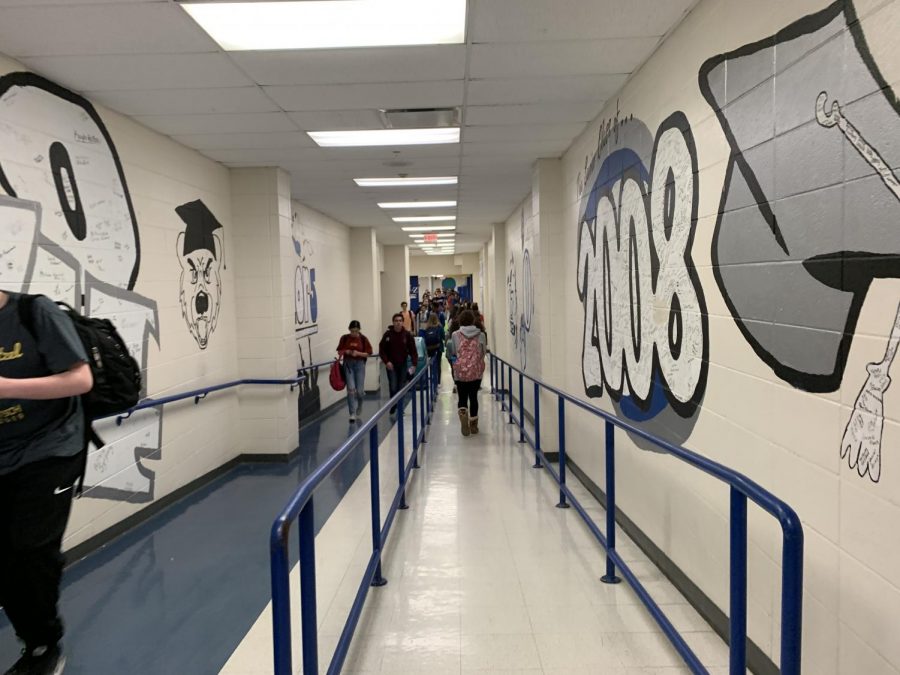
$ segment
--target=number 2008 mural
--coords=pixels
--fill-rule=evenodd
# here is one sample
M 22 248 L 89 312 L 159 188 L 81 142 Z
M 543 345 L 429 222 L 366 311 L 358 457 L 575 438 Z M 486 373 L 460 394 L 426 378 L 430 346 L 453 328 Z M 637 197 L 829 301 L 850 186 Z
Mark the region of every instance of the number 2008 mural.
M 701 93 L 714 112 L 731 149 L 716 222 L 711 257 L 717 286 L 745 341 L 778 378 L 803 391 L 832 393 L 841 387 L 859 315 L 873 279 L 900 277 L 900 103 L 872 57 L 851 1 L 840 0 L 767 38 L 709 59 L 698 73 Z M 587 396 L 610 395 L 620 413 L 654 427 L 667 438 L 681 442 L 689 435 L 701 405 L 706 384 L 709 342 L 704 296 L 691 258 L 700 175 L 691 130 L 686 118 L 677 111 L 661 124 L 654 137 L 635 117 L 616 116 L 600 129 L 597 148 L 580 177 L 577 290 L 584 309 L 582 372 Z M 885 398 L 900 337 L 900 308 L 886 319 L 883 357 L 867 365 L 854 407 L 836 448 L 849 467 L 875 482 L 880 480 Z

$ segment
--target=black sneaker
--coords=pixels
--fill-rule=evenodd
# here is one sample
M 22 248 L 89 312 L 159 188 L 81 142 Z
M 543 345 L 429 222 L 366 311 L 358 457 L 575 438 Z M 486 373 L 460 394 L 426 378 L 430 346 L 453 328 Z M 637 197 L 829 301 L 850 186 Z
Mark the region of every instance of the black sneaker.
M 66 660 L 59 645 L 49 647 L 43 646 L 31 649 L 23 649 L 21 657 L 4 675 L 63 675 Z

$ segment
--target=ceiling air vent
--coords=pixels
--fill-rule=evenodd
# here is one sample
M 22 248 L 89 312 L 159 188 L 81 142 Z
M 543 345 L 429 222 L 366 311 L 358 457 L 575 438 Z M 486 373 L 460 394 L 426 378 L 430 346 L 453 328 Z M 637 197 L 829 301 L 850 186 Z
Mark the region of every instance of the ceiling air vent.
M 378 110 L 385 128 L 396 129 L 457 127 L 460 123 L 460 109 L 458 107 L 446 108 L 383 109 Z

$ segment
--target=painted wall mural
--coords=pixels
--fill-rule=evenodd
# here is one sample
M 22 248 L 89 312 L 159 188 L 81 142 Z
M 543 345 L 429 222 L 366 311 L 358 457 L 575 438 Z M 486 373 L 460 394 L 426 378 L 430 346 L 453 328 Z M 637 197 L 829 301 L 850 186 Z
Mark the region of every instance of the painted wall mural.
M 179 299 L 183 318 L 191 334 L 201 350 L 206 349 L 210 338 L 217 325 L 222 296 L 221 271 L 224 265 L 224 249 L 223 238 L 215 232 L 223 227 L 200 199 L 176 207 L 176 212 L 186 225 L 185 230 L 177 236 L 176 251 L 181 269 L 179 281 Z
M 871 56 L 851 2 L 841 0 L 790 25 L 773 36 L 710 59 L 701 68 L 699 80 L 703 95 L 714 110 L 732 149 L 714 235 L 712 254 L 716 279 L 730 311 L 747 342 L 780 379 L 809 392 L 832 392 L 841 386 L 860 311 L 873 279 L 900 276 L 900 183 L 893 167 L 900 167 L 900 103 Z M 867 375 L 840 443 L 840 453 L 852 469 L 876 482 L 880 479 L 884 400 L 900 335 L 900 309 L 897 310 L 882 359 L 867 366 Z
M 693 428 L 706 386 L 709 342 L 705 300 L 691 256 L 698 209 L 697 156 L 691 129 L 684 114 L 676 111 L 661 123 L 654 137 L 642 122 L 632 116 L 622 117 L 618 113 L 601 125 L 595 154 L 585 159 L 584 171 L 579 175 L 579 218 L 577 291 L 584 308 L 582 370 L 585 392 L 588 397 L 610 396 L 620 414 L 644 422 L 678 443 L 686 439 Z
M 296 258 L 294 293 L 295 303 L 294 322 L 299 361 L 298 368 L 302 368 L 314 363 L 312 344 L 312 337 L 318 333 L 318 297 L 316 287 L 316 269 L 314 265 L 314 249 L 309 239 L 304 236 L 302 224 L 296 212 L 292 216 L 292 240 Z M 318 385 L 319 369 L 315 368 L 306 372 L 307 379 L 300 385 L 300 392 L 298 400 L 298 412 L 300 419 L 317 412 L 321 409 L 321 399 Z
M 99 115 L 87 100 L 35 74 L 19 72 L 0 77 L 0 184 L 6 196 L 0 198 L 0 285 L 10 290 L 40 293 L 66 302 L 88 315 L 112 319 L 146 374 L 150 339 L 159 344 L 157 303 L 133 291 L 141 264 L 138 227 L 125 176 L 114 144 Z M 144 502 L 153 500 L 155 476 L 142 460 L 160 457 L 162 415 L 160 410 L 144 410 L 117 425 L 111 421 L 100 422 L 96 429 L 108 444 L 90 453 L 85 480 L 86 497 Z
M 507 277 L 508 315 L 509 330 L 514 342 L 514 348 L 518 352 L 521 368 L 526 370 L 528 359 L 527 351 L 528 345 L 528 336 L 531 330 L 534 313 L 534 284 L 532 272 L 530 247 L 533 237 L 529 236 L 526 242 L 526 223 L 525 208 L 520 211 L 520 247 L 521 269 L 518 268 L 514 251 L 510 255 Z

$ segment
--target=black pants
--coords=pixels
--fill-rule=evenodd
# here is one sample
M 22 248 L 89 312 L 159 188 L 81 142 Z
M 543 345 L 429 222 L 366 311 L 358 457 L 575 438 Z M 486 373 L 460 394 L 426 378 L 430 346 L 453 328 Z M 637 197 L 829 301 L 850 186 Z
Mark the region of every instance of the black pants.
M 461 381 L 456 381 L 458 397 L 458 408 L 464 408 L 468 407 L 470 417 L 478 417 L 478 404 L 477 395 L 480 388 L 482 380 L 478 380 L 465 382 Z
M 388 376 L 389 392 L 391 398 L 405 386 L 409 378 L 405 364 L 401 365 L 396 364 L 392 364 L 394 368 L 386 370 Z M 396 412 L 396 405 L 390 408 L 390 413 Z
M 56 644 L 63 636 L 63 627 L 57 609 L 64 559 L 60 549 L 63 535 L 70 513 L 75 482 L 81 471 L 83 461 L 81 455 L 70 458 L 55 458 L 28 464 L 9 474 L 0 476 L 0 602 L 20 639 L 30 648 Z

